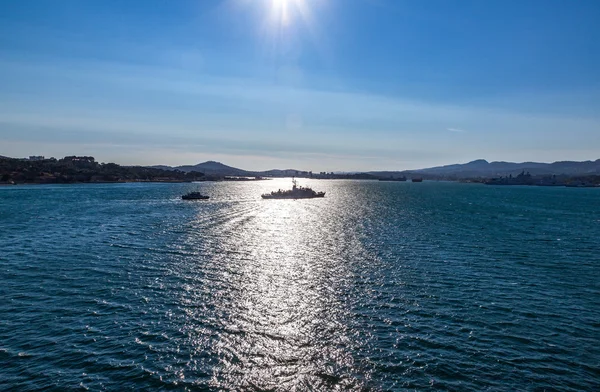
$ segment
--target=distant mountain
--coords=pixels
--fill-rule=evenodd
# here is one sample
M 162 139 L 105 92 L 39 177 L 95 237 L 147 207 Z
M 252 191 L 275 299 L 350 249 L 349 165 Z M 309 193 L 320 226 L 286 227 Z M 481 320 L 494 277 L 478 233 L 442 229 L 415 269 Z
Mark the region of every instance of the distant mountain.
M 426 179 L 446 179 L 453 180 L 457 179 L 490 178 L 503 176 L 516 175 L 524 171 L 534 176 L 545 175 L 564 175 L 569 176 L 600 175 L 600 160 L 579 162 L 575 161 L 562 161 L 551 163 L 527 162 L 518 163 L 499 161 L 489 162 L 483 159 L 479 159 L 463 164 L 454 164 L 415 170 L 397 171 L 375 171 L 361 174 L 383 178 L 396 177 L 422 177 Z M 310 172 L 291 169 L 280 170 L 276 169 L 265 171 L 249 171 L 233 167 L 214 161 L 208 161 L 194 165 L 187 165 L 174 167 L 158 165 L 151 167 L 164 170 L 179 170 L 185 172 L 198 171 L 210 176 L 238 176 L 251 177 L 255 176 L 276 177 L 308 176 Z M 325 175 L 314 173 L 313 178 L 336 178 L 342 174 L 332 175 Z
M 205 175 L 226 176 L 249 176 L 253 175 L 250 172 L 240 169 L 225 165 L 219 162 L 213 161 L 209 161 L 193 165 L 178 166 L 174 168 L 185 172 L 194 171 L 198 171 L 204 173 Z
M 384 177 L 417 174 L 425 177 L 454 179 L 455 178 L 487 178 L 512 175 L 517 175 L 523 171 L 528 172 L 532 175 L 566 175 L 570 176 L 579 175 L 600 175 L 600 160 L 579 162 L 573 161 L 562 161 L 551 163 L 527 162 L 518 163 L 498 161 L 490 162 L 483 159 L 480 159 L 463 164 L 455 164 L 415 170 L 398 172 L 371 172 L 371 174 L 378 175 Z
M 155 165 L 151 166 L 147 166 L 150 168 L 164 170 L 176 170 L 176 169 L 170 166 L 162 165 Z
M 210 176 L 238 176 L 251 177 L 255 176 L 276 177 L 288 177 L 303 174 L 305 175 L 309 173 L 293 169 L 286 169 L 284 170 L 276 169 L 265 171 L 249 171 L 233 167 L 214 161 L 208 161 L 194 165 L 186 165 L 174 167 L 162 165 L 150 166 L 153 168 L 168 170 L 179 170 L 185 172 L 198 171 Z
M 220 176 L 254 176 L 251 172 L 225 165 L 219 162 L 213 161 L 209 161 L 193 165 L 185 165 L 173 167 L 164 165 L 155 165 L 149 167 L 165 170 L 177 170 L 185 172 L 189 172 L 196 171 L 204 173 L 205 175 Z

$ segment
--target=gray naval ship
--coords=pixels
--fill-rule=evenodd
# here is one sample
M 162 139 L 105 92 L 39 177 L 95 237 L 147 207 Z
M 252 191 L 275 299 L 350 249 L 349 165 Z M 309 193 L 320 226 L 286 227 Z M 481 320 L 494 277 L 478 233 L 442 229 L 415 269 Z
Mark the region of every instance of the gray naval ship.
M 280 190 L 265 194 L 260 195 L 264 199 L 296 199 L 317 198 L 325 196 L 325 192 L 317 192 L 308 187 L 298 186 L 296 181 L 297 180 L 293 179 L 293 186 L 291 190 Z
M 184 200 L 205 200 L 209 199 L 209 196 L 202 195 L 200 192 L 190 192 L 190 193 L 183 195 L 180 197 Z

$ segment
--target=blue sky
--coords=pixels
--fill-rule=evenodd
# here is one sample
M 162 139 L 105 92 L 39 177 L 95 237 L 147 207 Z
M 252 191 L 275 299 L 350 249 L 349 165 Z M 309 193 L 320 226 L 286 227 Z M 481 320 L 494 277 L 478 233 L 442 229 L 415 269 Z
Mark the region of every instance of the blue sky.
M 523 161 L 587 160 L 600 158 L 600 2 L 596 0 L 483 1 L 321 0 L 149 0 L 141 1 L 19 0 L 0 3 L 0 156 L 93 154 L 98 160 L 129 164 L 190 164 L 212 159 L 247 169 L 295 168 L 312 171 L 406 169 L 469 161 L 475 159 Z

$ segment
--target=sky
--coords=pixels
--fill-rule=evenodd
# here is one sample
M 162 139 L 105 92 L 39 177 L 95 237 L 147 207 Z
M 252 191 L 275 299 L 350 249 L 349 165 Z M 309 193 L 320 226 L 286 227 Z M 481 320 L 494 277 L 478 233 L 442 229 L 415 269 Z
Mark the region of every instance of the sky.
M 325 171 L 402 170 L 465 162 L 477 159 L 516 161 L 596 160 L 600 154 L 600 0 L 200 0 L 60 0 L 0 1 L 0 154 L 10 157 L 92 155 L 99 161 L 131 165 L 181 165 L 213 160 L 250 170 L 285 169 Z

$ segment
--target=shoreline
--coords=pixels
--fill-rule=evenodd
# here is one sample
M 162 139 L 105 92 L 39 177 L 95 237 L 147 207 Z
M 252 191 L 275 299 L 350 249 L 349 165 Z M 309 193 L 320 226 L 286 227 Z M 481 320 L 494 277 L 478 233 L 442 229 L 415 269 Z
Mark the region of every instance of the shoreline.
M 0 183 L 0 186 L 5 186 L 9 187 L 13 186 L 32 185 L 65 185 L 88 184 L 109 184 L 132 183 L 185 183 L 200 182 L 213 181 L 211 180 L 194 181 L 184 180 L 170 180 L 166 181 L 156 180 L 147 181 L 131 180 L 125 180 L 123 181 L 104 181 L 82 182 L 69 182 L 65 183 L 57 182 L 35 182 L 13 183 L 14 184 L 6 183 Z
M 132 183 L 187 183 L 210 182 L 243 182 L 264 181 L 271 180 L 271 178 L 262 178 L 260 179 L 212 179 L 190 180 L 131 180 L 109 181 L 97 181 L 75 182 L 36 182 L 10 183 L 0 183 L 0 187 L 5 186 L 10 187 L 10 186 L 33 185 L 63 185 L 86 184 L 109 184 Z

